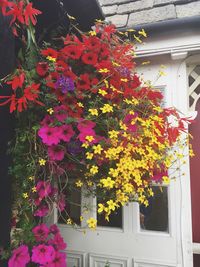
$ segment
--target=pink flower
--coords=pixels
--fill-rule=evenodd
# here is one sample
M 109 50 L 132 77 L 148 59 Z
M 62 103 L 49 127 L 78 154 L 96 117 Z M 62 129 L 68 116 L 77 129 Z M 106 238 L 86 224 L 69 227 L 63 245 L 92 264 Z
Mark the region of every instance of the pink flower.
M 36 186 L 37 192 L 40 198 L 42 199 L 50 194 L 52 190 L 52 187 L 49 181 L 39 181 Z
M 10 259 L 9 258 L 8 266 L 11 267 L 25 267 L 26 265 L 30 260 L 30 256 L 28 251 L 28 247 L 24 245 L 21 246 L 14 250 Z
M 44 267 L 67 267 L 66 260 L 66 254 L 62 252 L 58 252 L 58 250 L 55 254 L 55 257 L 53 261 Z
M 59 229 L 56 224 L 52 224 L 54 225 L 51 225 L 49 229 L 50 233 L 55 234 L 59 233 Z
M 57 160 L 59 161 L 63 160 L 65 152 L 64 151 L 62 147 L 57 145 L 58 146 L 54 145 L 49 147 L 48 148 L 48 155 L 51 161 L 52 160 Z
M 61 233 L 57 233 L 54 237 L 54 238 L 49 240 L 48 244 L 51 245 L 53 245 L 54 246 L 56 250 L 62 250 L 66 249 L 67 246 L 65 242 L 64 241 L 64 240 L 60 234 Z
M 66 114 L 67 112 L 66 107 L 63 105 L 59 106 L 58 106 L 54 108 L 55 116 L 57 120 L 62 122 L 66 119 L 68 115 Z
M 47 205 L 43 205 L 41 206 L 34 212 L 34 216 L 41 217 L 43 217 L 47 215 L 49 211 L 49 209 Z
M 48 246 L 43 244 L 39 244 L 41 245 L 35 246 L 33 247 L 32 252 L 32 261 L 36 263 L 43 264 L 45 264 L 53 261 L 55 257 L 55 251 L 53 247 L 52 246 Z
M 64 125 L 60 127 L 61 133 L 60 139 L 66 142 L 69 142 L 72 137 L 74 136 L 75 132 L 74 133 L 73 129 L 71 125 Z
M 124 122 L 127 126 L 130 131 L 135 132 L 137 130 L 137 126 L 134 122 L 134 119 L 138 116 L 136 112 L 135 114 L 129 114 L 125 116 L 124 121 Z
M 78 138 L 82 143 L 87 142 L 89 141 L 85 138 L 88 136 L 93 136 L 93 140 L 88 143 L 92 143 L 91 144 L 96 142 L 95 136 L 95 132 L 94 130 L 89 128 L 90 129 L 85 129 L 85 131 L 82 131 L 78 136 Z
M 60 141 L 60 128 L 58 127 L 53 127 L 43 126 L 38 132 L 38 134 L 41 138 L 43 143 L 47 144 L 48 145 L 57 145 Z
M 49 231 L 48 227 L 44 224 L 41 224 L 37 226 L 32 229 L 33 234 L 34 232 L 34 236 L 36 240 L 36 241 L 40 242 L 41 241 L 45 241 L 47 239 L 49 232 Z
M 96 123 L 92 121 L 86 120 L 81 120 L 78 124 L 78 125 L 77 127 L 80 132 L 87 131 L 85 130 L 93 129 L 96 125 Z
M 52 122 L 53 124 L 53 117 L 49 115 L 46 115 L 44 119 L 41 121 L 41 125 L 45 126 L 49 126 Z

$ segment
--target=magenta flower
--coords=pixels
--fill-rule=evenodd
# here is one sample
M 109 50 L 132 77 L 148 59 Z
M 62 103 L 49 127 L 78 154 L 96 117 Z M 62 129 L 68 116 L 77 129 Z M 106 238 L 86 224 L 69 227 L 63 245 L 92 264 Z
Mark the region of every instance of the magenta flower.
M 64 209 L 66 205 L 65 196 L 64 194 L 60 194 L 57 206 L 60 212 L 61 210 L 61 213 Z
M 51 160 L 55 160 L 59 161 L 63 160 L 65 152 L 64 151 L 62 147 L 57 145 L 58 146 L 54 145 L 49 147 L 48 148 L 48 155 L 50 159 Z
M 40 198 L 42 199 L 50 194 L 52 190 L 52 187 L 49 181 L 39 181 L 36 186 L 37 192 Z
M 52 122 L 53 124 L 53 117 L 49 115 L 46 115 L 44 119 L 41 121 L 41 125 L 45 126 L 49 126 Z
M 62 122 L 68 117 L 67 112 L 67 110 L 65 106 L 63 105 L 59 106 L 58 106 L 54 108 L 55 116 L 58 121 Z
M 49 211 L 49 209 L 47 205 L 43 205 L 41 206 L 34 212 L 34 216 L 41 217 L 43 217 L 47 215 Z
M 60 139 L 66 142 L 69 142 L 72 137 L 74 136 L 75 132 L 74 133 L 73 129 L 71 125 L 64 125 L 60 127 L 61 132 Z
M 83 143 L 88 142 L 91 143 L 89 144 L 96 143 L 95 135 L 95 131 L 92 129 L 85 129 L 85 131 L 83 131 L 78 135 L 78 139 Z M 92 136 L 93 138 L 93 140 L 91 141 L 87 140 L 86 137 L 88 136 Z
M 55 254 L 55 257 L 53 261 L 46 266 L 44 267 L 67 267 L 66 260 L 66 254 L 62 252 L 58 252 L 58 250 Z
M 92 121 L 86 120 L 81 120 L 78 124 L 78 125 L 77 127 L 80 132 L 84 132 L 82 131 L 93 129 L 96 125 L 96 123 Z
M 42 140 L 42 142 L 48 145 L 57 145 L 60 141 L 60 128 L 58 127 L 53 127 L 43 126 L 38 132 L 38 134 Z
M 66 249 L 67 246 L 65 242 L 64 241 L 64 240 L 60 234 L 61 233 L 57 233 L 54 237 L 54 238 L 49 240 L 48 243 L 49 245 L 53 245 L 54 246 L 56 250 L 62 250 Z
M 43 244 L 39 244 L 41 245 L 35 246 L 33 247 L 32 252 L 32 258 L 31 258 L 34 263 L 45 264 L 53 261 L 55 257 L 55 251 L 53 247 L 52 246 L 48 246 Z
M 41 224 L 37 226 L 32 229 L 32 231 L 37 242 L 44 241 L 47 239 L 49 232 L 49 231 L 48 227 L 44 224 Z
M 29 248 L 25 245 L 23 245 L 14 250 L 10 259 L 9 258 L 8 266 L 11 267 L 25 267 L 27 263 L 31 262 L 30 261 L 30 257 L 28 249 Z
M 135 132 L 137 130 L 137 126 L 134 122 L 134 119 L 139 115 L 136 113 L 134 114 L 130 114 L 126 115 L 125 119 L 124 117 L 124 122 L 128 128 L 131 132 Z
M 58 233 L 59 233 L 59 229 L 56 224 L 52 224 L 54 225 L 51 225 L 49 229 L 50 233 L 54 234 L 54 235 Z

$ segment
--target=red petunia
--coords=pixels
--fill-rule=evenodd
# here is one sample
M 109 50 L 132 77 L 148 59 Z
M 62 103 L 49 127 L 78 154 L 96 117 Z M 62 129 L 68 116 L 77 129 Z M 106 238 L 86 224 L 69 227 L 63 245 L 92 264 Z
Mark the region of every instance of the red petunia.
M 39 76 L 43 77 L 47 74 L 48 68 L 48 64 L 45 62 L 38 62 L 37 66 L 36 67 L 36 71 Z
M 77 88 L 81 90 L 83 89 L 84 90 L 89 90 L 90 88 L 90 82 L 89 75 L 87 74 L 81 74 L 77 83 Z
M 83 63 L 91 65 L 93 65 L 93 66 L 97 63 L 98 57 L 95 53 L 89 52 L 90 53 L 85 53 L 82 57 L 82 59 Z
M 46 48 L 48 49 L 41 50 L 41 54 L 46 57 L 51 56 L 49 57 L 56 58 L 57 58 L 58 54 L 57 51 L 51 48 Z
M 84 41 L 84 45 L 85 43 L 86 48 L 94 51 L 99 51 L 101 48 L 101 44 L 100 39 L 95 36 L 90 36 L 89 38 L 85 38 Z
M 80 58 L 82 54 L 82 50 L 81 46 L 71 45 L 67 45 L 69 46 L 64 47 L 62 51 L 64 54 L 73 59 L 78 59 Z

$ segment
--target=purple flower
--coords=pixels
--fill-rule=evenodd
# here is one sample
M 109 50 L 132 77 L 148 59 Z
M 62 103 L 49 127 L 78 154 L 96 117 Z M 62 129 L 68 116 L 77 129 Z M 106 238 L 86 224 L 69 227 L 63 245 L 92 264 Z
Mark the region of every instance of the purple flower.
M 130 70 L 126 67 L 120 67 L 118 68 L 120 73 L 120 74 L 124 76 L 125 77 L 129 77 L 130 75 Z
M 67 149 L 68 153 L 69 153 L 74 156 L 75 156 L 83 151 L 83 148 L 81 147 L 82 143 L 78 140 L 74 141 L 70 141 L 67 146 Z
M 56 80 L 55 87 L 56 89 L 60 88 L 62 92 L 62 93 L 73 92 L 75 88 L 74 86 L 74 82 L 73 81 L 70 77 L 60 76 L 57 81 Z
M 9 258 L 8 266 L 11 267 L 25 267 L 26 265 L 30 260 L 29 252 L 28 251 L 28 247 L 24 245 L 21 246 L 14 250 L 10 259 Z

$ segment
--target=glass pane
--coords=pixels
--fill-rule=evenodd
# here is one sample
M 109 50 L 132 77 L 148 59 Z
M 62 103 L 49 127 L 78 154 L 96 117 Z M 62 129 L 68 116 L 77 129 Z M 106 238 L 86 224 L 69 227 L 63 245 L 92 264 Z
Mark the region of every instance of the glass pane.
M 146 207 L 143 205 L 140 206 L 140 226 L 142 230 L 146 230 L 157 231 L 167 232 L 169 231 L 168 226 L 168 188 L 166 187 L 153 186 L 152 190 L 153 188 L 154 195 L 153 197 L 149 199 L 149 205 L 150 206 Z
M 66 197 L 66 206 L 65 211 L 64 211 L 60 214 L 58 211 L 58 223 L 65 224 L 66 224 L 68 217 L 69 219 L 69 216 L 73 223 L 79 225 L 81 224 L 80 220 L 81 212 L 81 194 L 80 190 L 77 189 L 68 185 L 70 186 L 67 186 L 64 192 L 64 194 Z
M 97 225 L 99 226 L 108 227 L 117 228 L 121 228 L 122 230 L 122 216 L 123 212 L 122 207 L 118 208 L 117 210 L 113 211 L 109 217 L 109 221 L 108 222 L 105 218 L 105 215 L 103 214 L 98 214 L 97 212 Z M 98 201 L 97 204 L 98 206 Z

